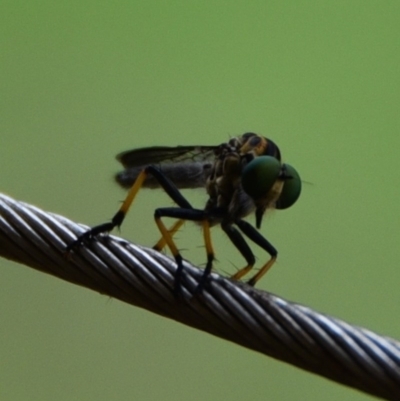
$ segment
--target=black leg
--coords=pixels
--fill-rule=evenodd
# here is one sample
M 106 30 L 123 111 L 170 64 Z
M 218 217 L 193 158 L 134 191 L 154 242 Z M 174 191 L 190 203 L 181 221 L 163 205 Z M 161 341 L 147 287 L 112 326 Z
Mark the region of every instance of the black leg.
M 237 225 L 244 234 L 255 243 L 267 252 L 271 257 L 275 256 L 276 257 L 278 253 L 277 251 L 266 238 L 262 236 L 260 232 L 253 226 L 249 223 L 243 220 L 238 220 L 236 223 Z
M 238 220 L 236 223 L 237 225 L 246 236 L 263 249 L 268 252 L 271 258 L 266 264 L 264 264 L 257 274 L 252 277 L 247 283 L 254 286 L 259 279 L 271 268 L 275 261 L 277 257 L 278 252 L 267 239 L 263 237 L 257 229 L 247 222 L 243 220 Z M 241 272 L 239 271 L 237 274 Z
M 255 263 L 255 258 L 253 253 L 245 240 L 240 232 L 234 227 L 230 224 L 221 224 L 222 229 L 227 235 L 231 241 L 234 245 L 239 251 L 245 259 L 247 263 L 245 267 L 239 270 L 236 274 L 232 276 L 233 279 L 238 280 L 250 271 Z
M 162 172 L 153 166 L 148 166 L 145 170 L 147 174 L 151 174 L 158 181 L 161 186 L 170 197 L 176 204 L 182 208 L 187 209 L 192 209 L 191 205 L 181 193 L 172 181 L 167 178 Z

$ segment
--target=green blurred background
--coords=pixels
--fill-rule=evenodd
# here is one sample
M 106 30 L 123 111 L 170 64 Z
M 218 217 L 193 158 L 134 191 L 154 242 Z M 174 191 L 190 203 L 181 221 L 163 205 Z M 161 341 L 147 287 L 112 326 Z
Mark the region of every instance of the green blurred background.
M 87 224 L 101 223 L 114 213 L 125 193 L 113 183 L 112 177 L 119 167 L 113 156 L 123 150 L 150 145 L 218 144 L 249 130 L 266 135 L 279 144 L 285 160 L 296 167 L 305 181 L 301 198 L 291 210 L 274 212 L 265 220 L 262 231 L 280 251 L 278 263 L 260 283 L 259 287 L 345 320 L 400 339 L 399 314 L 399 191 L 400 5 L 398 1 L 192 1 L 98 1 L 11 1 L 0 2 L 1 94 L 0 140 L 1 192 Z M 367 396 L 240 347 L 5 260 L 0 260 L 1 280 L 0 303 L 0 400 L 155 400 L 260 400 L 362 400 Z M 142 244 L 152 246 L 159 236 L 152 217 L 154 208 L 171 204 L 164 193 L 147 190 L 141 193 L 120 235 Z M 222 274 L 232 274 L 244 262 L 219 229 L 214 229 L 213 236 L 219 262 L 215 269 Z M 201 232 L 189 223 L 177 237 L 185 257 L 196 263 L 204 263 Z M 207 197 L 203 191 L 187 191 L 186 196 L 200 208 Z M 266 254 L 255 248 L 260 265 Z

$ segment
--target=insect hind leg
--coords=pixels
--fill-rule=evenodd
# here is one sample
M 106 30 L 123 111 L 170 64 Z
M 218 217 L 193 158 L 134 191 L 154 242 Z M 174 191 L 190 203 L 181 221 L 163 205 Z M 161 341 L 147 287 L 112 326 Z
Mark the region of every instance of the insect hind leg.
M 122 223 L 128 211 L 136 196 L 143 184 L 148 174 L 147 169 L 144 169 L 138 176 L 136 180 L 129 191 L 126 197 L 121 206 L 110 222 L 104 223 L 93 227 L 79 236 L 76 240 L 67 245 L 66 250 L 67 253 L 71 251 L 75 247 L 80 245 L 86 241 L 91 239 L 101 233 L 109 232 L 116 227 L 119 227 Z
M 173 183 L 159 170 L 153 166 L 148 166 L 141 171 L 128 193 L 120 208 L 110 221 L 93 227 L 79 236 L 76 240 L 67 245 L 66 250 L 66 254 L 76 247 L 102 233 L 109 232 L 116 227 L 120 227 L 126 216 L 137 194 L 142 187 L 144 182 L 149 174 L 153 176 L 158 181 L 161 186 L 171 198 L 174 201 L 182 208 L 187 208 L 191 209 L 192 207 L 188 201 L 183 196 Z

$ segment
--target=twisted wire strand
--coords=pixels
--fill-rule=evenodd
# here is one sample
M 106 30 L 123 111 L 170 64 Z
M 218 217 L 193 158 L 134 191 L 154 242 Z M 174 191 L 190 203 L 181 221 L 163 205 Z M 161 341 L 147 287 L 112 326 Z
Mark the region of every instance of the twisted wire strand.
M 184 268 L 183 299 L 177 301 L 172 292 L 176 267 L 174 260 L 152 249 L 142 247 L 113 236 L 103 235 L 71 252 L 70 256 L 65 258 L 64 247 L 87 229 L 61 216 L 43 211 L 35 207 L 0 194 L 0 255 L 65 280 L 91 289 L 215 335 L 306 370 L 373 395 L 389 400 L 400 400 L 400 343 L 396 341 L 312 310 L 307 307 L 287 301 L 274 295 L 211 273 L 208 284 L 201 294 L 193 296 L 196 287 L 202 275 L 202 270 L 185 261 Z

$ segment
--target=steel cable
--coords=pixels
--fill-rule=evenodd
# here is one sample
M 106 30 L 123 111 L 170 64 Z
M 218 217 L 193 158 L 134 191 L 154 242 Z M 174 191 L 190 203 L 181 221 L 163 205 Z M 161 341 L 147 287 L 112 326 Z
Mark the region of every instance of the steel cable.
M 204 290 L 199 294 L 192 296 L 202 275 L 202 270 L 186 262 L 183 284 L 183 297 L 179 301 L 172 293 L 176 266 L 174 260 L 151 249 L 132 244 L 114 236 L 103 235 L 73 251 L 67 258 L 64 251 L 66 245 L 88 228 L 58 215 L 50 213 L 0 194 L 0 255 L 7 258 L 68 281 L 91 289 L 207 332 L 335 381 L 388 400 L 400 400 L 400 343 L 395 340 L 378 335 L 368 330 L 353 326 L 337 319 L 314 311 L 307 307 L 287 301 L 274 295 L 212 273 Z

